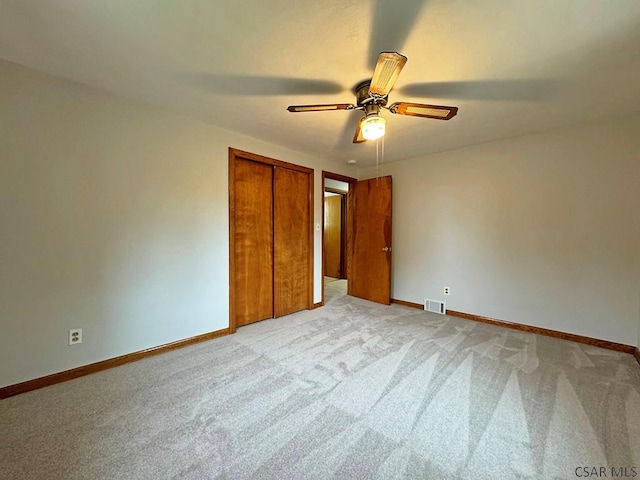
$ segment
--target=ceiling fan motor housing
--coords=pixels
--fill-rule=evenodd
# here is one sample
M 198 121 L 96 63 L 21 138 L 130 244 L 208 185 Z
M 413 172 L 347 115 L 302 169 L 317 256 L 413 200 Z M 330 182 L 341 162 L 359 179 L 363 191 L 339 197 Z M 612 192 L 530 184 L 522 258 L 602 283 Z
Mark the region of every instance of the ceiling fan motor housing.
M 365 111 L 369 113 L 366 108 L 370 105 L 383 106 L 387 105 L 387 96 L 371 96 L 369 92 L 371 80 L 365 80 L 357 85 L 354 90 L 356 97 L 357 105 L 360 107 L 365 107 Z

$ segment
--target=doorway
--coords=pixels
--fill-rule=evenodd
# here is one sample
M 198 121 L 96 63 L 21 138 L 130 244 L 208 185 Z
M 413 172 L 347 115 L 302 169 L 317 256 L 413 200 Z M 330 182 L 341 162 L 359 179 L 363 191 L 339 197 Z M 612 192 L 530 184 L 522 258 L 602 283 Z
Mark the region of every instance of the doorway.
M 322 176 L 323 199 L 322 230 L 322 250 L 323 254 L 322 261 L 323 280 L 322 287 L 322 304 L 324 305 L 326 300 L 325 284 L 331 284 L 330 289 L 338 285 L 346 291 L 347 273 L 347 234 L 348 230 L 347 217 L 347 197 L 349 190 L 349 185 L 356 182 L 355 178 L 329 172 L 323 171 Z
M 332 188 L 332 179 L 347 183 L 346 222 L 340 222 L 346 226 L 346 252 L 342 269 L 346 274 L 344 279 L 337 282 L 343 282 L 348 295 L 388 305 L 391 299 L 391 274 L 392 178 L 387 176 L 358 181 L 350 177 L 323 171 L 322 178 L 323 193 Z M 323 200 L 323 220 L 322 251 L 323 281 L 325 277 L 325 253 L 326 241 L 324 232 L 325 212 L 325 204 Z M 327 300 L 325 282 L 322 282 L 322 306 Z

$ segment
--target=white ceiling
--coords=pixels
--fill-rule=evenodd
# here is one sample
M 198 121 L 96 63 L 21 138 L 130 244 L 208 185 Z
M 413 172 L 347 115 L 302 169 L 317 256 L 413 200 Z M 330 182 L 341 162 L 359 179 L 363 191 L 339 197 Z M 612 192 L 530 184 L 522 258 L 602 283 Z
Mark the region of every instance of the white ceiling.
M 375 163 L 375 143 L 351 144 L 359 111 L 288 113 L 285 108 L 290 104 L 354 102 L 353 86 L 370 77 L 379 51 L 399 51 L 409 59 L 388 100 L 459 106 L 458 116 L 447 122 L 387 114 L 388 132 L 385 142 L 385 162 L 393 161 L 583 122 L 640 111 L 640 0 L 313 0 L 0 0 L 0 58 L 122 95 L 167 107 L 218 126 L 340 162 L 353 158 L 361 165 Z

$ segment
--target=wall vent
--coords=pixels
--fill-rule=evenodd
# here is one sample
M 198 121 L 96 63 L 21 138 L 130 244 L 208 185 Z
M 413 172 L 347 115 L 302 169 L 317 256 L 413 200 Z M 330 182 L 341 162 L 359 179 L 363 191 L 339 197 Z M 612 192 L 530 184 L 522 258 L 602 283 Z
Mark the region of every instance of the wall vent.
M 446 314 L 446 307 L 445 302 L 434 300 L 425 299 L 424 310 L 434 313 L 441 314 Z

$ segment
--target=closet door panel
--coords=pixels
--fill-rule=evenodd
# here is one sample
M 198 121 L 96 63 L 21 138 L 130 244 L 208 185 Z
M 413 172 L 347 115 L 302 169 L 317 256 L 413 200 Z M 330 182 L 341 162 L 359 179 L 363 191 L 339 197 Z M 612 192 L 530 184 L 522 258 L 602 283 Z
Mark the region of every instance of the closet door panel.
M 240 326 L 273 317 L 273 166 L 238 158 L 235 163 L 234 182 L 234 199 L 233 204 L 235 219 L 234 238 L 235 250 L 234 254 L 235 266 L 235 303 L 236 325 Z
M 274 174 L 274 316 L 278 317 L 308 308 L 310 268 L 309 261 L 311 249 L 309 227 L 311 221 L 310 216 L 310 200 L 309 196 L 311 175 L 301 172 L 275 166 Z

